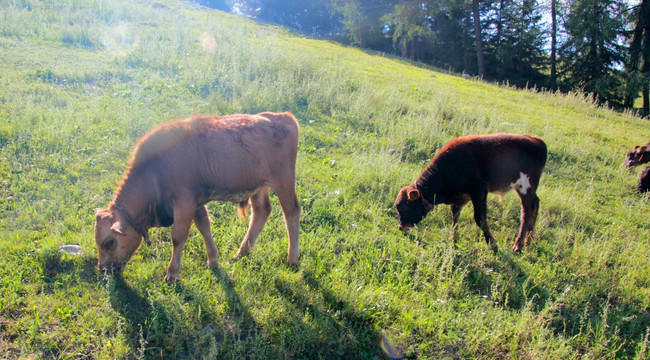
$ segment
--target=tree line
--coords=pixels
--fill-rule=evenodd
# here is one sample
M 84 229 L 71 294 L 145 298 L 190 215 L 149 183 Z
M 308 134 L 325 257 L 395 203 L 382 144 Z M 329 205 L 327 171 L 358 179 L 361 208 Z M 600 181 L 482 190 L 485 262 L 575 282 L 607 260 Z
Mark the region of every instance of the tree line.
M 576 91 L 589 94 L 599 103 L 621 109 L 632 109 L 637 99 L 641 97 L 641 114 L 649 115 L 650 55 L 650 0 L 199 0 L 202 4 L 295 29 L 311 36 L 331 39 L 347 44 L 389 53 L 451 71 L 520 87 L 528 87 L 565 92 Z

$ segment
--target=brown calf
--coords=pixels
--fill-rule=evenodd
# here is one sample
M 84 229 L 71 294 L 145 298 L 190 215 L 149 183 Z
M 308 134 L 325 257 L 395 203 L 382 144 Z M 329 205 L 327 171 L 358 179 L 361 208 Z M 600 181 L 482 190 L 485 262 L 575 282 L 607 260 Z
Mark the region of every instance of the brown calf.
M 187 241 L 192 221 L 204 237 L 209 266 L 218 265 L 218 252 L 212 237 L 209 219 L 205 204 L 213 199 L 238 203 L 243 214 L 249 202 L 253 210 L 248 230 L 234 259 L 248 254 L 266 223 L 271 210 L 269 189 L 274 189 L 280 201 L 289 238 L 288 263 L 297 266 L 299 258 L 298 238 L 300 209 L 295 190 L 295 167 L 299 129 L 298 123 L 292 114 L 267 112 L 255 115 L 209 116 L 195 116 L 162 124 L 144 135 L 137 143 L 124 178 L 116 193 L 115 199 L 104 209 L 96 212 L 95 237 L 99 256 L 98 265 L 100 269 L 121 268 L 139 247 L 143 238 L 148 243 L 148 228 L 173 226 L 172 235 L 173 250 L 165 278 L 169 281 L 176 279 L 180 272 L 182 251 Z
M 623 164 L 629 168 L 650 162 L 650 141 L 647 145 L 641 146 L 636 146 L 629 151 Z
M 482 230 L 487 243 L 496 251 L 497 247 L 487 223 L 487 193 L 491 192 L 503 195 L 512 189 L 516 190 L 521 200 L 521 227 L 513 247 L 513 251 L 520 251 L 525 243 L 529 242 L 534 228 L 539 206 L 539 201 L 536 192 L 547 157 L 547 147 L 541 139 L 524 135 L 508 134 L 468 136 L 457 138 L 443 146 L 414 183 L 402 188 L 397 197 L 395 205 L 398 212 L 400 230 L 406 230 L 422 220 L 434 205 L 441 203 L 451 205 L 452 220 L 454 227 L 454 240 L 456 240 L 455 232 L 462 207 L 471 200 L 474 207 L 474 218 L 477 224 Z

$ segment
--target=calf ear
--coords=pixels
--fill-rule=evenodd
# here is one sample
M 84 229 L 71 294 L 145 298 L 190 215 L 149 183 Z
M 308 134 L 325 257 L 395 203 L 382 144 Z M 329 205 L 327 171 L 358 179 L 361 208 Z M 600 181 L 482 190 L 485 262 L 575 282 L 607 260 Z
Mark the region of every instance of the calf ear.
M 409 190 L 407 194 L 408 198 L 408 200 L 412 201 L 418 199 L 420 196 L 420 192 L 416 189 L 412 189 L 414 190 Z
M 110 229 L 115 232 L 121 235 L 125 235 L 125 233 L 121 223 L 119 221 L 115 221 L 117 222 L 114 222 Z
M 650 155 L 650 144 L 649 144 L 644 148 L 639 149 L 639 153 L 641 153 L 641 157 Z
M 109 217 L 110 217 L 111 213 L 110 212 L 105 210 L 106 209 L 97 209 L 95 214 L 96 220 L 97 221 L 103 220 Z

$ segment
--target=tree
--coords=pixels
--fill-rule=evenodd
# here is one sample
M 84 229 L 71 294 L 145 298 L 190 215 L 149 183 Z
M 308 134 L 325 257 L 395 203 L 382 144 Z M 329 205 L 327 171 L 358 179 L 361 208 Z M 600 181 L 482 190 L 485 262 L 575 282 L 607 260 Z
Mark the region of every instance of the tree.
M 631 76 L 628 78 L 636 84 L 627 87 L 631 89 L 627 95 L 625 107 L 632 107 L 634 98 L 638 93 L 639 86 L 641 90 L 643 102 L 642 107 L 642 112 L 646 115 L 650 114 L 650 100 L 649 96 L 650 80 L 650 0 L 643 0 L 640 4 L 634 8 L 632 17 L 635 24 L 634 28 L 632 32 L 632 37 L 629 48 L 630 52 L 630 59 L 628 67 Z
M 479 7 L 479 0 L 473 0 L 472 4 L 473 14 L 473 22 L 474 30 L 476 45 L 476 51 L 478 72 L 478 76 L 483 79 L 485 72 L 483 46 L 482 32 L 481 27 Z
M 541 17 L 540 8 L 536 0 L 499 0 L 494 7 L 489 7 L 484 11 L 492 15 L 484 17 L 484 21 L 488 28 L 496 29 L 486 36 L 485 51 L 486 62 L 490 65 L 486 73 L 487 78 L 499 80 L 507 80 L 512 84 L 521 87 L 529 85 L 544 85 L 546 81 L 546 76 L 542 74 L 540 69 L 547 65 L 547 56 L 544 52 L 544 32 L 541 26 Z
M 472 34 L 472 12 L 466 0 L 428 0 L 426 4 L 426 11 L 425 16 L 432 32 L 428 62 L 439 67 L 458 72 L 476 73 L 476 51 Z
M 426 6 L 422 1 L 414 0 L 400 0 L 394 11 L 389 15 L 384 18 L 392 31 L 390 36 L 393 42 L 393 46 L 399 50 L 402 57 L 414 60 L 424 60 L 424 53 L 431 45 L 431 41 L 433 37 L 433 33 L 430 28 L 425 13 Z
M 296 0 L 242 0 L 237 2 L 240 8 L 246 15 L 262 20 L 285 26 L 306 33 L 317 36 L 330 37 L 336 36 L 341 30 L 341 20 L 339 14 L 333 11 L 330 0 L 312 0 L 308 1 Z
M 382 19 L 388 14 L 390 14 L 395 5 L 396 1 L 392 0 L 332 0 L 332 7 L 334 12 L 338 13 L 341 17 L 341 21 L 348 38 L 352 43 L 363 48 L 369 48 L 382 51 L 390 51 L 390 43 L 386 37 L 384 24 Z
M 561 56 L 566 64 L 565 73 L 565 85 L 572 89 L 580 89 L 585 92 L 593 94 L 596 100 L 601 103 L 608 102 L 613 105 L 619 103 L 621 99 L 620 92 L 621 85 L 620 68 L 624 60 L 624 48 L 618 39 L 624 32 L 625 21 L 622 16 L 623 2 L 619 0 L 574 0 L 570 5 L 569 13 L 565 23 L 568 38 L 561 50 Z
M 339 3 L 336 8 L 341 15 L 344 28 L 352 44 L 357 45 L 363 48 L 367 47 L 368 31 L 369 29 L 367 25 L 368 19 L 366 15 L 362 11 L 360 3 L 357 1 L 347 1 Z
M 557 89 L 557 71 L 556 67 L 557 55 L 557 0 L 551 0 L 551 42 L 550 65 L 550 87 L 553 91 Z

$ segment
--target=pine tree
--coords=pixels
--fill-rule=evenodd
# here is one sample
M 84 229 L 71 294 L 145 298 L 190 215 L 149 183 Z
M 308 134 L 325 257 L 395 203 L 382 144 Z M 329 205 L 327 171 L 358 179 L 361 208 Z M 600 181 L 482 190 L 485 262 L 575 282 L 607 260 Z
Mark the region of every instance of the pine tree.
M 494 6 L 485 11 L 493 15 L 485 20 L 487 27 L 495 29 L 490 37 L 486 38 L 486 58 L 489 65 L 488 78 L 499 80 L 507 80 L 512 84 L 522 87 L 529 85 L 543 85 L 547 79 L 540 71 L 546 64 L 546 56 L 543 51 L 544 39 L 544 32 L 541 26 L 541 17 L 540 8 L 536 0 L 500 0 L 492 5 Z
M 477 70 L 476 62 L 477 58 L 473 38 L 472 13 L 469 1 L 459 0 L 428 0 L 426 4 L 426 14 L 432 34 L 430 63 L 443 68 L 458 72 L 475 74 Z
M 593 94 L 596 100 L 602 103 L 607 102 L 612 105 L 618 104 L 621 100 L 620 90 L 621 86 L 620 67 L 624 60 L 625 49 L 619 41 L 619 36 L 623 34 L 625 21 L 622 15 L 623 2 L 619 0 L 574 0 L 570 5 L 570 10 L 564 25 L 568 35 L 567 41 L 561 49 L 561 56 L 566 65 L 564 69 L 564 83 L 568 90 L 580 89 L 586 93 Z
M 335 37 L 342 29 L 340 15 L 331 9 L 330 0 L 312 0 L 308 1 L 296 0 L 240 0 L 235 2 L 238 6 L 239 10 L 248 16 L 295 29 L 307 34 L 325 37 Z M 206 1 L 216 1 L 214 0 L 203 0 Z

